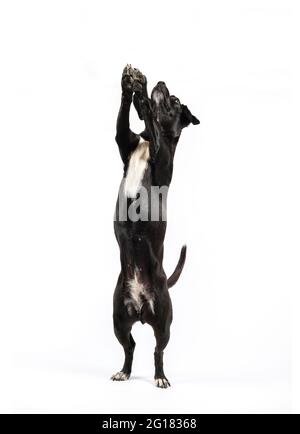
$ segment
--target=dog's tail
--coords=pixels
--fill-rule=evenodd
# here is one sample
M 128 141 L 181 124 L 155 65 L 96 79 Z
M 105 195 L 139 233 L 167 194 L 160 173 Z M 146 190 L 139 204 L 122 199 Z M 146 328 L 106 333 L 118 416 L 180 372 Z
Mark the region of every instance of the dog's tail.
M 169 288 L 176 284 L 180 276 L 184 266 L 186 258 L 186 249 L 187 249 L 186 245 L 184 245 L 181 250 L 179 260 L 173 273 L 168 279 L 167 282 L 168 288 Z

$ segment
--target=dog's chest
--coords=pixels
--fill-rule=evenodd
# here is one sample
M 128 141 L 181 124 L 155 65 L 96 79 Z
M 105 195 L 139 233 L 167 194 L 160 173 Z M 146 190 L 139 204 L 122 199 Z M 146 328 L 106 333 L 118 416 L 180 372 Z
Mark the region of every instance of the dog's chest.
M 135 199 L 142 185 L 143 178 L 146 170 L 148 166 L 149 154 L 149 142 L 144 140 L 141 137 L 139 143 L 137 147 L 131 155 L 128 167 L 124 184 L 124 188 L 125 196 L 129 198 Z

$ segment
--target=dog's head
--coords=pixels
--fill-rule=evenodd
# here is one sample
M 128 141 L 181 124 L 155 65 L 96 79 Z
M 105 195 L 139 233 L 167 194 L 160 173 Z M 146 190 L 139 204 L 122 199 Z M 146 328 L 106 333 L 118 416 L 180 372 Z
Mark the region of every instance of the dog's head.
M 160 81 L 153 89 L 151 95 L 151 104 L 153 115 L 164 133 L 175 138 L 179 137 L 182 129 L 190 124 L 196 125 L 200 123 L 200 122 L 191 112 L 186 105 L 181 104 L 179 100 L 176 96 L 170 94 L 165 82 Z

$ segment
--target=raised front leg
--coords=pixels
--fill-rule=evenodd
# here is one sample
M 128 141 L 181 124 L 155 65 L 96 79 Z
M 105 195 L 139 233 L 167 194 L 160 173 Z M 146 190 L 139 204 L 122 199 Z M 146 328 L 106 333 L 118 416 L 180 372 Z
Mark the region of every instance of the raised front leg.
M 147 86 L 147 80 L 146 76 L 141 73 L 138 69 L 134 69 L 133 79 L 134 77 L 133 86 L 134 93 L 133 98 L 133 102 L 138 114 L 138 115 L 141 120 L 145 120 L 144 119 L 140 103 L 141 97 L 141 96 L 146 99 L 149 99 L 148 95 Z
M 147 89 L 147 79 L 139 70 L 135 69 L 133 74 L 134 80 L 132 86 L 134 93 L 133 101 L 136 109 L 139 115 L 140 119 L 144 120 L 145 124 L 145 130 L 150 140 L 150 157 L 153 162 L 159 149 L 160 137 L 160 133 L 159 126 L 156 120 L 153 116 L 150 99 L 149 100 Z
M 133 94 L 133 86 L 134 80 L 133 75 L 134 69 L 128 64 L 123 71 L 121 83 L 122 89 L 121 103 L 119 111 L 117 120 L 116 135 L 116 141 L 119 147 L 120 155 L 125 165 L 131 153 L 136 147 L 139 141 L 139 136 L 131 131 L 129 117 Z
M 152 162 L 154 162 L 160 146 L 160 131 L 159 126 L 156 120 L 153 115 L 149 99 L 141 92 L 136 92 L 137 97 L 139 97 L 139 102 L 141 111 L 145 124 L 146 130 L 149 136 L 150 140 L 150 157 Z

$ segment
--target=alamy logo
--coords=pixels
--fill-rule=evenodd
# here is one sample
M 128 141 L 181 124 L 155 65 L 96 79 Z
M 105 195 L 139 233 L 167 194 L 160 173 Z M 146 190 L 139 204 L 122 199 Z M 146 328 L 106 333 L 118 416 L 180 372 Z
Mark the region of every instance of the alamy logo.
M 134 198 L 127 197 L 125 187 L 126 187 L 124 177 L 119 188 L 118 200 L 114 220 L 117 221 L 130 221 L 134 222 L 141 221 L 166 221 L 167 219 L 166 203 L 167 203 L 168 186 L 152 186 L 147 189 L 143 186 L 140 186 Z

